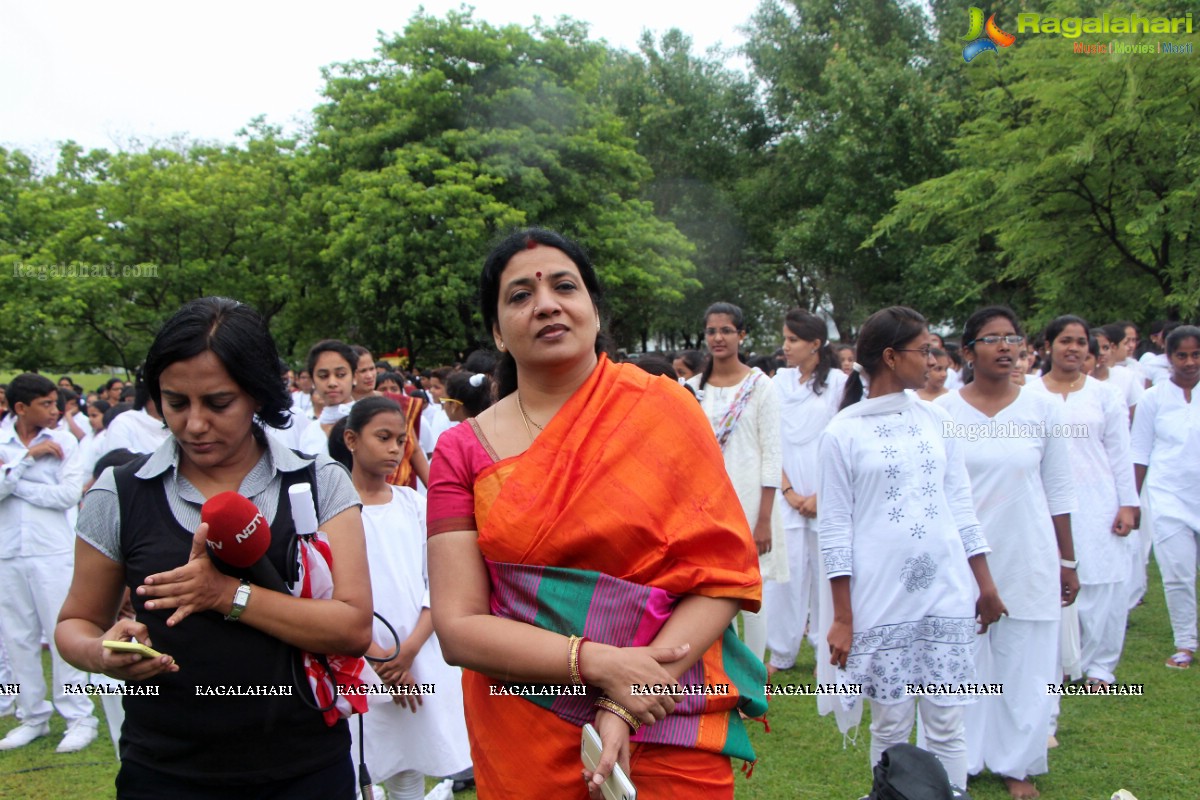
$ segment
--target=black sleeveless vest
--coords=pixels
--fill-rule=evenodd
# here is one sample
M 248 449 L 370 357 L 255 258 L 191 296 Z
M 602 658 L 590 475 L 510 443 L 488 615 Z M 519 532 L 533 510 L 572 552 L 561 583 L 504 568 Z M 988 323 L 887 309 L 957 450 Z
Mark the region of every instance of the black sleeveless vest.
M 231 785 L 283 780 L 301 776 L 349 758 L 350 738 L 346 720 L 327 727 L 320 712 L 304 703 L 315 702 L 299 662 L 299 650 L 240 622 L 226 622 L 215 610 L 192 614 L 172 628 L 164 624 L 174 610 L 145 610 L 144 600 L 134 592 L 148 575 L 175 569 L 187 562 L 194 534 L 181 526 L 172 515 L 161 476 L 146 481 L 134 475 L 148 459 L 141 458 L 114 470 L 121 517 L 121 552 L 137 620 L 146 625 L 155 649 L 174 657 L 181 671 L 161 674 L 145 682 L 159 687 L 159 696 L 127 696 L 122 699 L 126 716 L 120 739 L 120 758 L 166 773 L 212 785 Z M 307 480 L 316 492 L 315 468 L 311 463 L 306 469 L 280 475 L 282 483 L 267 558 L 284 577 L 288 544 L 295 534 L 287 488 Z M 221 694 L 240 687 L 277 692 L 258 696 Z M 290 687 L 291 696 L 279 695 L 280 687 Z

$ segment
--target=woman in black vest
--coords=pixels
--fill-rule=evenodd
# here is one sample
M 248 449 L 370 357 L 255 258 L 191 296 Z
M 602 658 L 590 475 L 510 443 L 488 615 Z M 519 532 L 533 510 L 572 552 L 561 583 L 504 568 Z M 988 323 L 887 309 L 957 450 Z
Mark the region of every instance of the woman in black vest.
M 354 782 L 346 720 L 328 726 L 314 706 L 306 678 L 295 667 L 300 652 L 361 655 L 370 643 L 372 603 L 358 497 L 344 468 L 325 457 L 312 460 L 269 441 L 261 425 L 285 426 L 290 399 L 278 376 L 276 347 L 261 317 L 249 306 L 225 298 L 203 298 L 186 304 L 162 327 L 147 356 L 144 379 L 172 435 L 155 453 L 103 474 L 86 497 L 78 520 L 74 579 L 58 623 L 56 640 L 65 658 L 80 668 L 126 680 L 125 719 L 120 741 L 121 769 L 116 780 L 118 798 L 353 798 Z M 254 502 L 270 527 L 271 543 L 264 558 L 280 575 L 286 575 L 288 544 L 294 533 L 287 488 L 303 481 L 314 487 L 320 527 L 328 536 L 333 556 L 334 597 L 324 600 L 298 598 L 219 571 L 209 557 L 200 509 L 207 498 L 233 490 Z M 162 657 L 150 658 L 107 650 L 101 641 L 132 639 L 160 650 Z M 127 585 L 131 591 L 137 619 L 116 621 L 117 606 Z

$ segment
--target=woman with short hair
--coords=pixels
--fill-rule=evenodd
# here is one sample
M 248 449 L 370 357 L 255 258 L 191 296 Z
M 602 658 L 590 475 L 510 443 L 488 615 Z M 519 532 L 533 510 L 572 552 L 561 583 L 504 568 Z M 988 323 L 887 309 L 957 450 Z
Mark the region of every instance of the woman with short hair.
M 346 721 L 329 724 L 313 703 L 307 683 L 295 685 L 296 652 L 359 656 L 370 644 L 372 604 L 358 497 L 344 468 L 325 457 L 305 458 L 271 442 L 261 425 L 285 425 L 291 400 L 278 376 L 276 347 L 260 314 L 231 299 L 210 297 L 188 302 L 162 326 L 147 355 L 144 377 L 171 435 L 154 453 L 103 474 L 87 495 L 78 519 L 74 578 L 55 633 L 64 657 L 76 666 L 155 690 L 156 696 L 125 696 L 117 798 L 189 797 L 216 800 L 238 797 L 353 798 L 354 786 Z M 219 493 L 236 492 L 255 503 L 272 531 L 264 560 L 280 575 L 288 575 L 289 543 L 298 532 L 292 522 L 289 489 L 303 482 L 315 488 L 319 524 L 332 551 L 332 598 L 299 598 L 217 569 L 209 556 L 207 524 L 200 522 L 202 504 Z M 226 688 L 291 686 L 291 694 L 225 698 L 203 695 L 196 687 Z M 151 658 L 107 649 L 103 640 L 132 640 L 158 649 L 163 655 Z M 124 588 L 130 587 L 137 620 L 115 618 Z

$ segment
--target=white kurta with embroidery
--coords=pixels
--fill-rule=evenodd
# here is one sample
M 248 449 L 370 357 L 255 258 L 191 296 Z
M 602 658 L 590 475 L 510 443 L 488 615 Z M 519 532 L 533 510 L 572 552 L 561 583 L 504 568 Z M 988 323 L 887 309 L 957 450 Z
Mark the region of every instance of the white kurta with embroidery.
M 465 769 L 470 763 L 461 685 L 461 672 L 445 662 L 435 633 L 430 637 L 415 658 L 410 672 L 418 684 L 433 684 L 435 691 L 422 697 L 423 705 L 414 713 L 383 695 L 369 695 L 370 710 L 364 715 L 366 763 L 376 783 L 405 770 L 417 770 L 427 775 L 446 776 Z M 363 506 L 362 515 L 375 611 L 387 619 L 402 641 L 412 634 L 422 609 L 429 606 L 426 560 L 425 499 L 408 487 L 391 486 L 393 498 L 389 504 Z M 390 652 L 396 644 L 390 632 L 378 619 L 374 620 L 373 641 Z M 351 724 L 355 753 L 357 753 L 358 725 Z
M 1079 510 L 1072 516 L 1072 528 L 1080 582 L 1084 584 L 1119 583 L 1128 579 L 1132 544 L 1128 538 L 1114 534 L 1111 529 L 1119 506 L 1138 506 L 1130 448 L 1128 406 L 1116 389 L 1089 376 L 1079 390 L 1068 394 L 1064 402 L 1061 395 L 1048 392 L 1042 379 L 1031 381 L 1026 388 L 1044 393 L 1061 403 L 1061 421 L 1070 427 L 1061 431 L 1069 445 Z
M 828 577 L 850 576 L 853 638 L 846 668 L 838 672 L 839 684 L 861 684 L 864 696 L 887 705 L 911 700 L 905 690 L 908 683 L 964 684 L 974 680 L 975 601 L 978 593 L 967 557 L 989 552 L 976 517 L 960 441 L 943 435 L 951 417 L 943 410 L 903 392 L 861 401 L 838 413 L 821 438 L 818 499 L 820 544 Z M 959 705 L 971 702 L 971 696 L 953 694 L 927 697 L 937 705 Z M 851 706 L 857 697 L 843 700 Z
M 763 487 L 780 487 L 782 472 L 782 455 L 780 425 L 780 399 L 772 382 L 760 370 L 754 369 L 735 386 L 717 387 L 710 384 L 699 390 L 699 375 L 687 382 L 696 389 L 701 405 L 715 432 L 719 424 L 733 404 L 743 384 L 755 374 L 759 376 L 750 398 L 723 450 L 723 456 L 727 471 L 752 531 L 758 518 Z M 789 580 L 786 546 L 779 509 L 774 507 L 772 515 L 772 550 L 758 557 L 762 578 L 782 582 Z

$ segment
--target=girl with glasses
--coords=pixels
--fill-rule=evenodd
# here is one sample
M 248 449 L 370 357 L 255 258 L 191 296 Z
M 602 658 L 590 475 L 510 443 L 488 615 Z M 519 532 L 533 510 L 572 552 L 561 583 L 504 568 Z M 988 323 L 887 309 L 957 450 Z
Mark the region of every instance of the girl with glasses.
M 982 633 L 1006 611 L 987 566 L 988 547 L 976 517 L 963 458 L 963 442 L 943 434 L 950 417 L 943 409 L 917 399 L 911 391 L 922 386 L 933 363 L 925 318 L 908 307 L 891 307 L 875 313 L 862 326 L 857 344 L 858 364 L 847 382 L 841 409 L 825 431 L 819 445 L 818 526 L 821 552 L 832 595 L 832 619 L 827 638 L 839 685 L 860 693 L 871 703 L 871 762 L 873 766 L 889 746 L 909 740 L 919 699 L 907 691 L 908 684 L 948 684 L 954 688 L 976 681 L 972 650 L 977 622 Z M 952 783 L 965 787 L 967 767 L 963 706 L 974 698 L 953 692 L 920 696 L 919 704 L 927 748 L 943 763 Z M 859 694 L 843 697 L 846 709 L 859 708 Z
M 1049 396 L 1012 383 L 1013 368 L 1026 344 L 1013 311 L 1000 306 L 981 309 L 968 318 L 963 335 L 965 358 L 972 364 L 973 382 L 935 401 L 950 414 L 957 428 L 950 434 L 967 437 L 963 450 L 974 506 L 991 551 L 987 562 L 1000 595 L 1006 599 L 1008 614 L 973 641 L 978 682 L 1003 684 L 1004 696 L 985 696 L 965 711 L 969 773 L 978 774 L 986 767 L 1003 778 L 1013 798 L 1035 798 L 1038 792 L 1028 778 L 1048 771 L 1047 746 L 1054 704 L 1045 687 L 1059 681 L 1058 652 L 1061 609 L 1074 603 L 1078 589 L 1070 514 L 1077 509 L 1067 440 L 1054 432 L 1060 425 L 1060 411 Z

